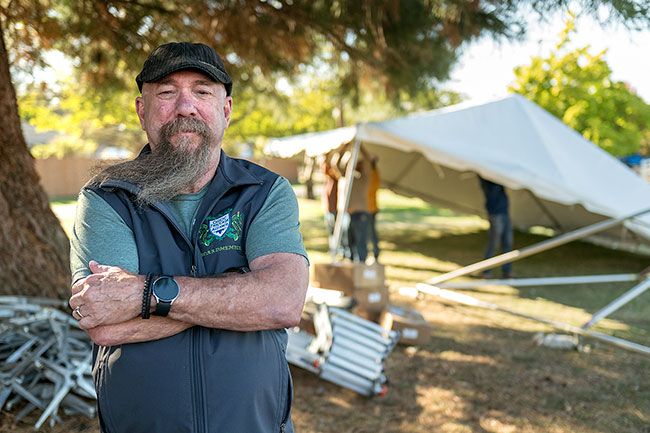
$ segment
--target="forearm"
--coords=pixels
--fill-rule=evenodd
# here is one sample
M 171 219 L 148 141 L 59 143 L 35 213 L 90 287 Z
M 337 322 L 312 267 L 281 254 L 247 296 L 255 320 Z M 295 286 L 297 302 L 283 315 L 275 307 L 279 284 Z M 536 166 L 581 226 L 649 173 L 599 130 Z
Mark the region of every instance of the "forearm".
M 109 345 L 154 340 L 173 335 L 193 325 L 223 329 L 243 331 L 270 329 L 295 326 L 299 321 L 308 283 L 307 261 L 301 255 L 289 253 L 273 253 L 254 259 L 250 264 L 251 272 L 211 278 L 176 277 L 180 291 L 172 306 L 168 319 L 173 319 L 171 324 L 152 319 L 147 321 L 139 318 L 145 276 L 126 272 L 119 268 L 89 262 L 93 274 L 74 283 L 69 303 L 81 328 L 87 330 L 95 342 L 102 345 Z M 155 304 L 155 296 L 152 300 L 152 309 Z
M 160 317 L 152 317 L 148 320 L 144 320 L 138 317 L 118 324 L 102 325 L 86 330 L 95 344 L 104 346 L 108 346 L 157 340 L 175 335 L 192 326 L 192 324 L 181 322 L 170 318 Z
M 299 321 L 308 282 L 308 273 L 306 261 L 303 257 L 287 253 L 291 260 L 285 257 L 281 262 L 265 263 L 262 257 L 255 267 L 251 264 L 251 272 L 244 274 L 235 274 L 214 278 L 199 278 L 177 277 L 181 293 L 171 308 L 170 317 L 176 320 L 206 327 L 242 331 L 260 330 L 296 326 Z

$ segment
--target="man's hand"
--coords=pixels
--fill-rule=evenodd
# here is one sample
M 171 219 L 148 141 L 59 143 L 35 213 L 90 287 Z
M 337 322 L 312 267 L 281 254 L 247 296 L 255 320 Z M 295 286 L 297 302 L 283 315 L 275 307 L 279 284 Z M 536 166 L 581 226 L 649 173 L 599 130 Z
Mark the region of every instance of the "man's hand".
M 92 274 L 76 282 L 72 287 L 72 294 L 69 304 L 73 311 L 73 316 L 79 320 L 79 324 L 82 329 L 89 329 L 101 325 L 121 323 L 136 317 L 141 313 L 142 294 L 144 283 L 144 276 L 132 274 L 118 267 L 102 265 L 90 260 L 89 265 Z

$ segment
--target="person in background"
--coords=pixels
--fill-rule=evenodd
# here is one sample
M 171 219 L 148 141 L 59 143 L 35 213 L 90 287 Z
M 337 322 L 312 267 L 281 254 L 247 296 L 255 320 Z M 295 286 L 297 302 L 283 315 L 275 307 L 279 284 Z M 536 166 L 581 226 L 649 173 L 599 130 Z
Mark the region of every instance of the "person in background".
M 338 202 L 338 182 L 341 176 L 336 164 L 337 154 L 334 152 L 330 152 L 325 155 L 322 165 L 322 170 L 325 178 L 323 194 L 323 201 L 325 213 L 325 219 L 327 226 L 329 236 L 332 236 L 334 232 Z
M 504 253 L 512 250 L 513 242 L 513 233 L 509 213 L 509 203 L 507 195 L 503 186 L 478 176 L 485 199 L 485 206 L 488 216 L 489 226 L 487 247 L 485 253 L 485 259 L 494 256 L 495 252 L 499 250 Z M 503 278 L 512 278 L 512 263 L 507 263 L 502 266 L 502 274 Z M 483 271 L 481 276 L 485 278 L 490 278 L 491 274 L 490 270 Z
M 371 163 L 371 167 L 368 191 L 368 204 L 370 215 L 369 230 L 368 234 L 373 248 L 373 255 L 376 263 L 378 262 L 379 252 L 380 254 L 379 241 L 376 228 L 376 220 L 379 209 L 377 202 L 377 195 L 380 184 L 380 175 L 377 166 L 378 159 L 375 155 L 370 161 Z
M 348 232 L 348 241 L 351 253 L 351 260 L 358 262 L 365 263 L 368 251 L 367 249 L 368 235 L 370 220 L 370 214 L 368 202 L 368 193 L 371 167 L 370 156 L 362 146 L 353 173 L 350 197 L 347 210 L 350 216 L 350 222 Z M 344 156 L 342 163 L 346 169 L 352 157 L 351 152 L 347 152 Z

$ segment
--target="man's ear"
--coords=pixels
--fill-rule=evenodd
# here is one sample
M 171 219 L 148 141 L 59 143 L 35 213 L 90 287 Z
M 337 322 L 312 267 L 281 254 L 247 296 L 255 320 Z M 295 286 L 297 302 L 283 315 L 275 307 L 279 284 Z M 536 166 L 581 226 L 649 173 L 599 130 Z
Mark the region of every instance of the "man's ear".
M 226 96 L 223 109 L 224 109 L 224 115 L 226 122 L 226 126 L 228 126 L 230 122 L 232 110 L 232 97 L 228 96 Z
M 145 129 L 144 116 L 144 103 L 141 95 L 135 98 L 135 104 L 136 112 L 139 118 L 140 123 L 143 130 Z

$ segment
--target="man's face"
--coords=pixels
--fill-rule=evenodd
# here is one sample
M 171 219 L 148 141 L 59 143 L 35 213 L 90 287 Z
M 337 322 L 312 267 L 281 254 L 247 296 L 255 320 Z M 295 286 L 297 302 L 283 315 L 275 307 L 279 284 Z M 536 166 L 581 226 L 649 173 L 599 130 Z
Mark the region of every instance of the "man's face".
M 233 100 L 227 96 L 223 85 L 210 80 L 201 73 L 190 71 L 180 71 L 170 74 L 157 83 L 144 83 L 142 95 L 136 99 L 136 108 L 142 127 L 146 131 L 152 151 L 132 160 L 108 167 L 94 178 L 99 182 L 108 179 L 120 179 L 139 186 L 139 191 L 136 195 L 136 202 L 151 204 L 160 201 L 166 201 L 180 194 L 195 192 L 204 185 L 206 175 L 213 174 L 219 161 L 219 150 L 224 132 L 229 122 Z
M 192 118 L 203 122 L 212 133 L 216 141 L 211 146 L 219 147 L 225 130 L 229 124 L 232 107 L 232 98 L 226 95 L 225 87 L 221 84 L 211 80 L 202 73 L 190 70 L 182 70 L 168 75 L 158 82 L 152 83 L 144 83 L 142 90 L 142 96 L 136 98 L 136 109 L 142 127 L 146 133 L 151 147 L 154 154 L 162 139 L 161 130 L 163 126 L 179 118 Z M 171 145 L 177 148 L 195 150 L 201 144 L 202 138 L 197 132 L 185 131 L 181 129 L 168 138 Z

